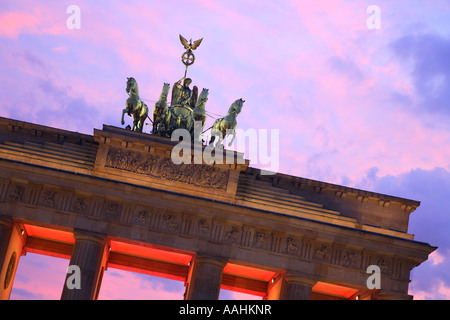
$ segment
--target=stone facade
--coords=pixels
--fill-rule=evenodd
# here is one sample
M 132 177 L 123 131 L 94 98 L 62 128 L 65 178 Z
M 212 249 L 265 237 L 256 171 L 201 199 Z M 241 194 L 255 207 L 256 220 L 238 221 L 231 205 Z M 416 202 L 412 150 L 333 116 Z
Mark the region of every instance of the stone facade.
M 168 139 L 106 126 L 91 136 L 9 119 L 0 118 L 0 282 L 1 298 L 8 299 L 19 257 L 28 251 L 43 252 L 71 258 L 70 263 L 79 265 L 85 277 L 85 292 L 72 292 L 63 285 L 62 299 L 96 299 L 103 271 L 109 266 L 129 268 L 138 272 L 152 273 L 186 282 L 186 299 L 217 299 L 220 286 L 257 294 L 270 299 L 351 298 L 357 297 L 409 299 L 408 290 L 410 271 L 428 258 L 435 247 L 414 240 L 413 235 L 407 233 L 410 213 L 420 206 L 419 202 L 282 174 L 263 176 L 242 159 L 242 154 L 234 153 L 235 163 L 176 165 L 171 162 L 170 154 L 175 143 Z M 378 265 L 381 271 L 381 289 L 367 290 L 367 269 L 369 265 Z M 115 251 L 112 242 L 143 249 L 139 252 L 151 252 L 154 256 L 132 254 L 126 251 Z M 32 234 L 33 228 L 51 230 L 74 240 Z M 333 286 L 356 292 L 351 297 L 316 289 Z M 17 254 L 11 266 L 12 252 Z M 259 271 L 252 274 L 246 268 Z

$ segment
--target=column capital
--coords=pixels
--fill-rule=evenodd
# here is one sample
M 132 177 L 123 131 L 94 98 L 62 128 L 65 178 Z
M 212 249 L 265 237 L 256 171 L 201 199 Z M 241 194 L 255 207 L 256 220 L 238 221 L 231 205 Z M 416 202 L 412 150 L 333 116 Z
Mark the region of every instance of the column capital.
M 289 273 L 285 273 L 283 279 L 285 284 L 283 292 L 280 296 L 281 299 L 286 300 L 310 300 L 311 298 L 312 287 L 316 284 L 318 280 L 304 275 Z
M 286 274 L 284 277 L 285 281 L 288 283 L 298 283 L 302 285 L 307 286 L 313 287 L 318 281 L 318 279 L 316 279 L 300 275 L 292 274 Z
M 75 241 L 89 241 L 96 242 L 100 245 L 104 245 L 106 242 L 106 235 L 83 230 L 75 229 L 73 233 L 74 235 Z
M 228 261 L 222 258 L 213 257 L 204 255 L 196 255 L 192 258 L 195 263 L 199 263 L 212 264 L 217 266 L 221 268 L 224 268 Z

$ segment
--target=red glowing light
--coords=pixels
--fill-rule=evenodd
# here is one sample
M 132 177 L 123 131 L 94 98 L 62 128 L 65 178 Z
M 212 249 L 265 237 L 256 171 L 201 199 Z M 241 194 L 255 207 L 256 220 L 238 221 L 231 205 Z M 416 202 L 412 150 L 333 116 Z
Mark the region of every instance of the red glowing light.
M 312 289 L 313 291 L 331 295 L 340 296 L 347 298 L 349 298 L 355 294 L 360 290 L 352 288 L 351 288 L 323 282 L 318 282 Z
M 131 255 L 141 257 L 173 263 L 188 266 L 192 259 L 191 255 L 170 251 L 137 245 L 111 240 L 110 243 L 111 252 L 117 252 Z
M 265 270 L 246 266 L 228 263 L 225 267 L 223 271 L 224 273 L 239 276 L 245 278 L 254 279 L 264 281 L 269 281 L 274 278 L 274 277 L 276 273 L 272 271 Z
M 25 224 L 24 227 L 26 232 L 28 236 L 36 237 L 56 241 L 70 243 L 75 243 L 75 239 L 73 233 L 70 232 L 47 228 L 34 225 Z

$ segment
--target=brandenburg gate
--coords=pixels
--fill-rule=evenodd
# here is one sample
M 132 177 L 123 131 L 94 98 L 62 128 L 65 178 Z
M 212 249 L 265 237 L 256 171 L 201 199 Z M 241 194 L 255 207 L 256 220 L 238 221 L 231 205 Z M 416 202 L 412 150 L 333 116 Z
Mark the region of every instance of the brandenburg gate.
M 221 288 L 254 294 L 266 299 L 411 299 L 408 290 L 411 270 L 426 260 L 435 247 L 415 240 L 408 230 L 409 215 L 421 204 L 415 201 L 283 174 L 263 175 L 238 153 L 233 152 L 234 163 L 212 164 L 173 164 L 170 153 L 177 143 L 166 137 L 106 125 L 88 135 L 0 117 L 0 299 L 8 299 L 14 284 L 15 273 L 22 256 L 29 252 L 66 258 L 68 266 L 78 266 L 81 278 L 81 289 L 69 288 L 66 283 L 61 283 L 61 299 L 96 299 L 101 289 L 102 275 L 111 267 L 183 281 L 186 287 L 184 298 L 188 300 L 217 299 Z M 375 288 L 368 285 L 370 265 L 380 270 L 380 285 Z
M 211 128 L 211 139 L 208 147 L 202 143 L 209 90 L 188 87 L 192 81 L 187 75 L 187 70 L 195 61 L 194 51 L 204 39 L 189 42 L 180 35 L 180 41 L 186 50 L 181 59 L 185 67 L 184 77 L 173 85 L 169 104 L 170 84 L 165 82 L 150 119 L 148 106 L 140 99 L 137 81 L 133 78 L 127 78 L 126 90 L 128 97 L 121 121 L 123 126 L 125 113 L 133 117 L 133 125 L 125 129 L 106 125 L 88 135 L 0 117 L 0 299 L 9 299 L 20 257 L 28 252 L 68 258 L 68 270 L 79 273 L 81 284 L 69 287 L 70 272 L 61 287 L 61 299 L 97 299 L 101 288 L 102 277 L 107 268 L 116 268 L 183 281 L 186 287 L 184 298 L 188 300 L 217 300 L 221 288 L 257 295 L 265 299 L 329 299 L 411 299 L 408 290 L 411 270 L 423 262 L 436 247 L 417 241 L 408 232 L 409 216 L 421 204 L 415 201 L 279 173 L 266 175 L 251 166 L 240 152 L 224 152 L 222 161 L 206 161 L 202 154 L 213 145 L 216 160 L 226 134 L 236 135 L 237 117 L 246 101 L 241 98 L 232 103 L 225 117 L 216 120 Z M 172 155 L 180 144 L 172 139 L 177 130 L 184 130 L 183 143 L 190 146 L 183 149 L 184 162 L 178 164 L 173 161 Z M 148 117 L 153 123 L 151 134 L 143 133 L 144 122 Z

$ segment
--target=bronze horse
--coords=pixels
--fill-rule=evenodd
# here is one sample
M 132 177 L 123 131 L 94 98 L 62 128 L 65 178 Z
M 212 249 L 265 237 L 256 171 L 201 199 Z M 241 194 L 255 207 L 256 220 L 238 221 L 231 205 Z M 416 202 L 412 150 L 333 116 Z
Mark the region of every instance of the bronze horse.
M 139 98 L 139 92 L 137 83 L 135 79 L 131 77 L 132 78 L 127 78 L 127 82 L 126 91 L 130 97 L 126 101 L 126 105 L 125 109 L 123 109 L 121 122 L 122 126 L 125 123 L 124 118 L 125 113 L 133 117 L 133 125 L 132 130 L 138 132 L 142 132 L 145 119 L 148 117 L 148 108 L 146 104 Z
M 231 146 L 235 138 L 236 134 L 235 129 L 237 124 L 236 117 L 240 113 L 243 106 L 244 100 L 241 98 L 233 102 L 231 105 L 226 116 L 215 121 L 212 127 L 210 145 L 214 143 L 216 136 L 218 136 L 218 140 L 214 147 L 223 147 L 221 144 L 226 135 L 230 134 L 234 135 L 228 145 Z
M 158 131 L 165 131 L 169 129 L 171 114 L 169 111 L 169 108 L 167 104 L 167 99 L 170 89 L 170 84 L 164 83 L 162 91 L 159 100 L 155 104 L 153 111 L 153 125 L 152 134 L 158 134 Z

